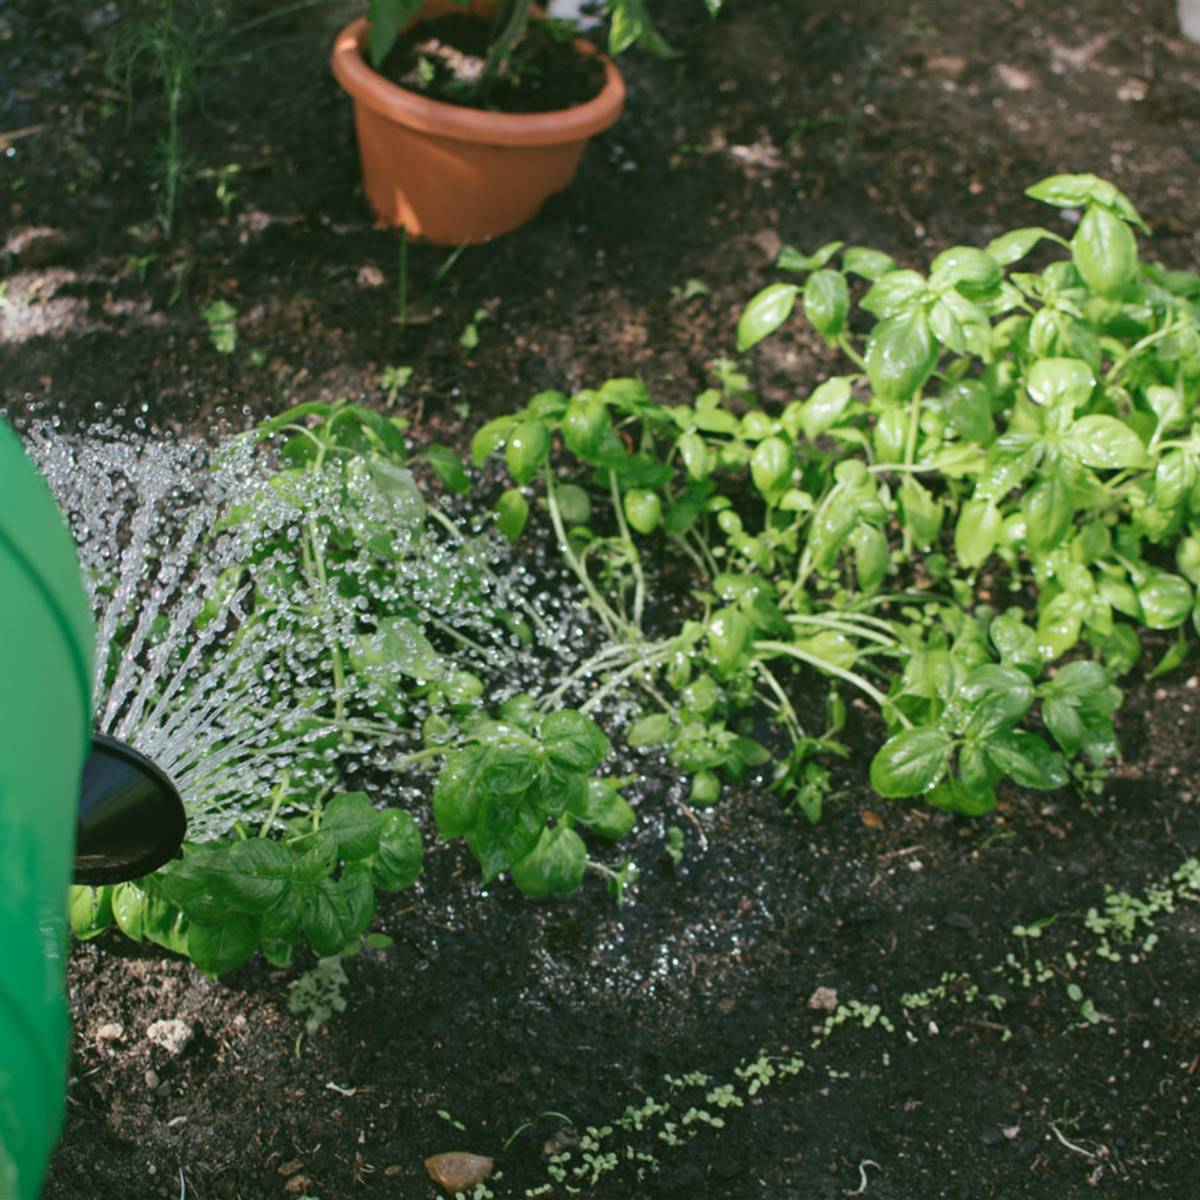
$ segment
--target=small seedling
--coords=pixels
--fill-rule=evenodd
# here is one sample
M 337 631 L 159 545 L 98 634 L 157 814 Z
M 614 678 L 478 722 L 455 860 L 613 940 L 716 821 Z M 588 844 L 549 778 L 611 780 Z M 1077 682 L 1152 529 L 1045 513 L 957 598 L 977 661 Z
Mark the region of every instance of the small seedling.
M 289 985 L 288 1010 L 294 1015 L 303 1016 L 305 1020 L 304 1029 L 297 1038 L 295 1052 L 298 1058 L 304 1033 L 311 1036 L 318 1032 L 334 1014 L 345 1011 L 346 1001 L 343 992 L 350 982 L 337 955 L 320 959 L 315 967 L 301 975 Z
M 385 407 L 390 409 L 394 407 L 399 393 L 408 383 L 413 373 L 413 367 L 402 365 L 400 366 L 389 366 L 384 369 L 379 378 L 379 386 L 386 391 Z
M 666 832 L 665 850 L 672 863 L 673 867 L 678 870 L 682 864 L 684 857 L 684 836 L 682 830 L 676 826 L 669 826 Z
M 201 313 L 208 325 L 211 344 L 220 354 L 229 355 L 235 351 L 237 343 L 237 331 L 235 322 L 238 310 L 226 300 L 217 300 L 203 309 Z

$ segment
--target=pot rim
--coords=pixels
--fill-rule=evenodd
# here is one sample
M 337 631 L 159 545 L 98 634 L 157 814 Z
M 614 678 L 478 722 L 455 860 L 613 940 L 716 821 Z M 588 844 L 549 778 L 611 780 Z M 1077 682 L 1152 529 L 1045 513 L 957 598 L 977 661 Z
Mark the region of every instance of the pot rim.
M 381 116 L 418 131 L 455 140 L 498 146 L 527 147 L 554 145 L 585 140 L 614 124 L 624 107 L 625 87 L 621 74 L 611 59 L 580 38 L 572 43 L 578 53 L 597 56 L 605 68 L 606 80 L 598 95 L 578 106 L 541 113 L 507 114 L 457 106 L 423 97 L 387 80 L 368 65 L 365 54 L 369 24 L 364 16 L 350 23 L 336 36 L 331 67 L 340 85 L 357 101 Z

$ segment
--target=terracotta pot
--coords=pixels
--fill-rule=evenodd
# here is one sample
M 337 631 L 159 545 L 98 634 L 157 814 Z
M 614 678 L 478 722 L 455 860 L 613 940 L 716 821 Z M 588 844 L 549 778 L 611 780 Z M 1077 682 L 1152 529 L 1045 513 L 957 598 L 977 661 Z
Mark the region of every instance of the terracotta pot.
M 589 102 L 567 109 L 535 114 L 508 114 L 465 108 L 431 100 L 391 83 L 369 67 L 366 60 L 368 22 L 360 18 L 345 28 L 336 39 L 331 66 L 340 86 L 352 96 L 366 195 L 381 224 L 406 228 L 410 233 L 440 244 L 478 243 L 514 229 L 533 217 L 548 197 L 568 186 L 589 138 L 616 122 L 623 108 L 625 85 L 613 62 L 601 55 L 607 77 L 601 92 Z M 463 11 L 449 0 L 432 0 L 423 7 L 417 21 Z M 584 55 L 596 52 L 587 42 L 575 41 L 575 48 Z M 474 3 L 471 9 L 482 14 L 494 5 Z

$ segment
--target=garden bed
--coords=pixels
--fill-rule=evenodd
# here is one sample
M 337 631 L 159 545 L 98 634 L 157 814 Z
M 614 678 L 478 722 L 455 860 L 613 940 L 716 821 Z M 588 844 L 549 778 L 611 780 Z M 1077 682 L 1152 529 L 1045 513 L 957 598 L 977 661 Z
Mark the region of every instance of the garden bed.
M 495 1195 L 763 1197 L 1186 1194 L 1194 1177 L 1200 923 L 1193 884 L 1172 874 L 1200 847 L 1200 702 L 1194 659 L 1160 681 L 1130 676 L 1117 728 L 1125 756 L 1095 794 L 1005 792 L 995 813 L 974 822 L 871 796 L 865 769 L 885 730 L 854 705 L 845 736 L 855 750 L 816 829 L 750 785 L 690 823 L 674 776 L 652 753 L 637 759 L 639 827 L 628 850 L 643 872 L 632 901 L 618 909 L 595 880 L 569 900 L 531 904 L 504 882 L 481 890 L 476 865 L 458 843 L 431 851 L 419 888 L 382 901 L 376 924 L 395 944 L 346 960 L 345 1006 L 312 1034 L 288 1007 L 291 973 L 256 962 L 215 984 L 183 962 L 107 935 L 72 951 L 69 986 L 76 1029 L 66 1135 L 51 1167 L 46 1198 L 433 1196 L 422 1159 L 449 1149 L 496 1156 Z M 412 441 L 465 445 L 479 423 L 538 392 L 640 374 L 657 400 L 682 404 L 707 383 L 706 363 L 733 354 L 736 317 L 786 242 L 808 250 L 832 239 L 883 247 L 905 263 L 1050 217 L 1022 189 L 1054 171 L 1095 171 L 1127 192 L 1156 233 L 1149 252 L 1173 266 L 1196 268 L 1200 205 L 1200 50 L 1176 38 L 1172 3 L 1035 4 L 741 3 L 712 25 L 692 0 L 659 6 L 680 60 L 623 59 L 631 96 L 626 117 L 591 149 L 576 183 L 524 231 L 460 255 L 410 245 L 402 293 L 398 239 L 373 229 L 358 187 L 349 108 L 324 64 L 348 8 L 332 4 L 257 27 L 244 49 L 273 47 L 265 59 L 213 63 L 183 133 L 194 179 L 181 191 L 170 241 L 158 229 L 145 163 L 161 133 L 162 106 L 141 92 L 127 129 L 122 96 L 102 74 L 107 40 L 133 3 L 54 10 L 20 0 L 0 20 L 0 37 L 25 74 L 0 95 L 7 242 L 0 252 L 0 405 L 17 417 L 47 406 L 74 420 L 121 409 L 128 420 L 190 433 L 341 395 L 410 418 Z M 776 407 L 838 367 L 818 336 L 799 323 L 740 360 L 765 403 Z M 1174 908 L 1153 901 L 1129 943 L 1105 936 L 1103 919 L 1162 887 Z M 177 1054 L 145 1036 L 151 1022 L 178 1019 L 190 1036 Z M 666 851 L 668 825 L 684 831 L 679 864 Z M 1132 898 L 1105 910 L 1106 887 Z M 239 20 L 270 10 L 241 4 Z

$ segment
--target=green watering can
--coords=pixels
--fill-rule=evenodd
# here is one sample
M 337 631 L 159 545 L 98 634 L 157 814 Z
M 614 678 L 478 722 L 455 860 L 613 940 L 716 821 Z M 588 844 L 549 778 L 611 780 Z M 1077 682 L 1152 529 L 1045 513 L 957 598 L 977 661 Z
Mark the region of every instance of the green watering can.
M 10 427 L 0 419 L 0 965 L 0 1196 L 5 1200 L 33 1200 L 39 1192 L 47 1158 L 61 1130 L 69 1028 L 64 992 L 67 887 L 71 881 L 99 884 L 135 878 L 161 865 L 176 852 L 186 830 L 181 802 L 170 780 L 156 766 L 116 740 L 91 736 L 91 689 L 94 631 L 73 543 L 51 496 Z

